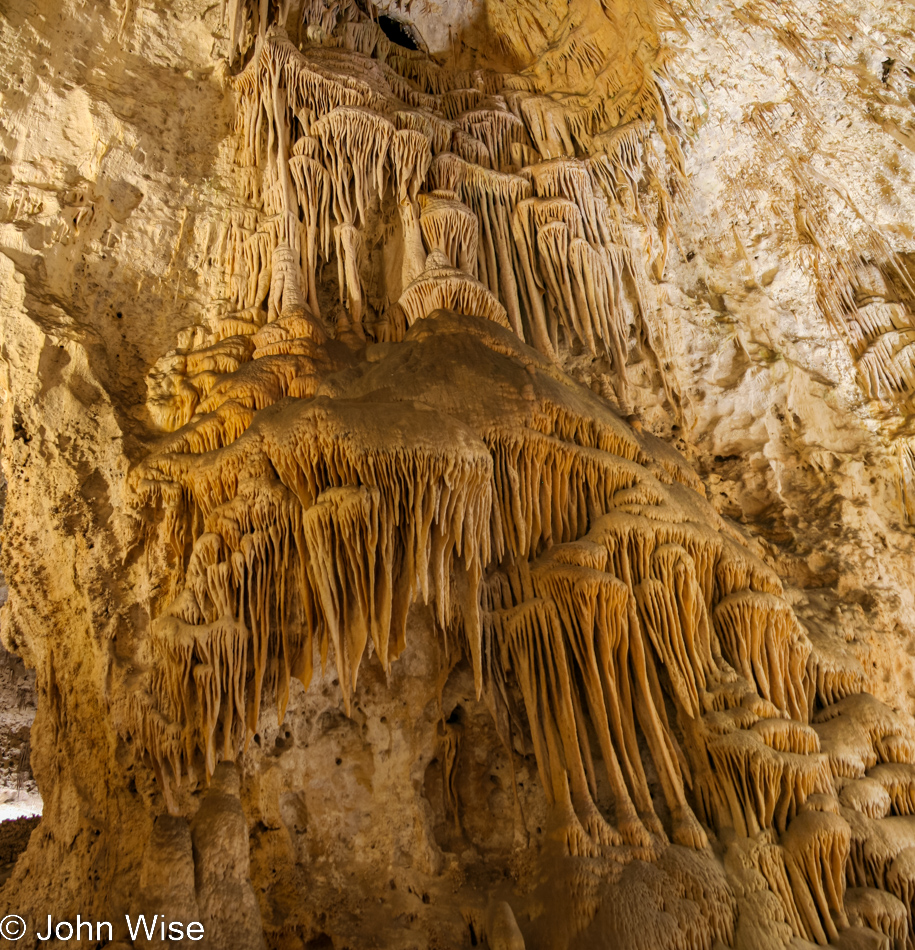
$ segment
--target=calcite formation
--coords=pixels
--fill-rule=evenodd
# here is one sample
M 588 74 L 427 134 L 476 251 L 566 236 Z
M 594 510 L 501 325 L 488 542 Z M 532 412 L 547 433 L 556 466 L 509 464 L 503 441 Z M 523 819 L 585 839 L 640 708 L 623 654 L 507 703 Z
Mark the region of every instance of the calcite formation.
M 3 463 L 9 486 L 1 558 L 12 594 L 0 617 L 3 642 L 37 672 L 38 708 L 30 745 L 45 815 L 1 893 L 3 906 L 30 926 L 20 946 L 36 946 L 44 917 L 116 920 L 140 913 L 203 923 L 206 947 L 286 950 L 325 947 L 731 950 L 915 947 L 915 642 L 912 342 L 915 291 L 911 132 L 915 18 L 901 5 L 874 11 L 851 0 L 430 3 L 311 0 L 46 5 L 39 0 L 0 12 L 3 76 L 0 254 Z

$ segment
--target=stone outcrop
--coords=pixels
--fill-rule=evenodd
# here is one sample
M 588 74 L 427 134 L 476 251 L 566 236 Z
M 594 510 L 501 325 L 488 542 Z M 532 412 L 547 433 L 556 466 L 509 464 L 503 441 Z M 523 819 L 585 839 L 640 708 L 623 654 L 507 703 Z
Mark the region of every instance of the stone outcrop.
M 847 1 L 700 3 L 669 0 L 408 4 L 331 0 L 60 4 L 31 0 L 0 11 L 0 355 L 6 504 L 0 562 L 11 592 L 0 616 L 3 644 L 34 672 L 38 701 L 29 744 L 45 813 L 2 891 L 3 912 L 23 915 L 30 947 L 46 917 L 116 921 L 115 945 L 126 945 L 125 913 L 201 921 L 210 947 L 671 948 L 911 947 L 915 941 L 915 602 L 912 589 L 915 498 L 911 345 L 915 308 L 911 13 Z

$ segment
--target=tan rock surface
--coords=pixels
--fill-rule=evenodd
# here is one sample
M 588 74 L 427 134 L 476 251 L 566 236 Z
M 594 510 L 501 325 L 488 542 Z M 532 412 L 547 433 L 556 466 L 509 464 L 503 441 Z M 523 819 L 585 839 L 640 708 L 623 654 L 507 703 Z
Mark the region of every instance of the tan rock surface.
M 0 618 L 3 644 L 35 671 L 38 707 L 29 742 L 44 815 L 0 896 L 3 912 L 24 916 L 31 948 L 46 918 L 112 920 L 123 946 L 125 913 L 202 921 L 210 948 L 764 948 L 910 946 L 915 938 L 915 565 L 911 524 L 915 519 L 915 274 L 912 11 L 905 5 L 809 0 L 453 3 L 342 0 L 19 2 L 0 8 L 0 381 L 6 502 L 0 563 L 11 592 Z

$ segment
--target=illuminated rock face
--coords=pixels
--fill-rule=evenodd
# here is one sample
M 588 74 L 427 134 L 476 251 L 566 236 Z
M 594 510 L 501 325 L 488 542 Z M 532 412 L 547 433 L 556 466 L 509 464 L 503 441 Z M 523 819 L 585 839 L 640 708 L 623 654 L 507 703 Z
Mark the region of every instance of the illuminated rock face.
M 561 3 L 365 5 L 360 0 L 146 4 L 133 0 L 89 11 L 72 2 L 3 12 L 0 249 L 4 472 L 9 485 L 1 556 L 11 595 L 0 617 L 4 644 L 35 670 L 39 703 L 30 743 L 45 816 L 2 893 L 3 908 L 37 925 L 53 917 L 121 921 L 128 912 L 203 923 L 208 947 L 776 948 L 910 946 L 915 938 L 915 604 L 912 587 L 912 256 L 910 12 L 842 4 Z

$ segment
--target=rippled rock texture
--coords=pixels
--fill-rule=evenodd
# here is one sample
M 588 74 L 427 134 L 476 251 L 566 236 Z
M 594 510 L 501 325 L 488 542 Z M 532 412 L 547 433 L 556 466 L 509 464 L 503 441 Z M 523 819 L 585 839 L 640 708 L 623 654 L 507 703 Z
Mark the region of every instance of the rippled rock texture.
M 28 947 L 46 918 L 120 921 L 139 912 L 202 922 L 211 948 L 700 948 L 909 947 L 915 937 L 915 559 L 915 266 L 913 12 L 903 3 L 642 0 L 367 3 L 362 0 L 21 2 L 0 9 L 0 381 L 6 502 L 0 563 L 10 589 L 0 620 L 3 644 L 34 671 L 39 704 L 29 743 L 45 813 L 3 889 L 0 904 L 29 922 Z

